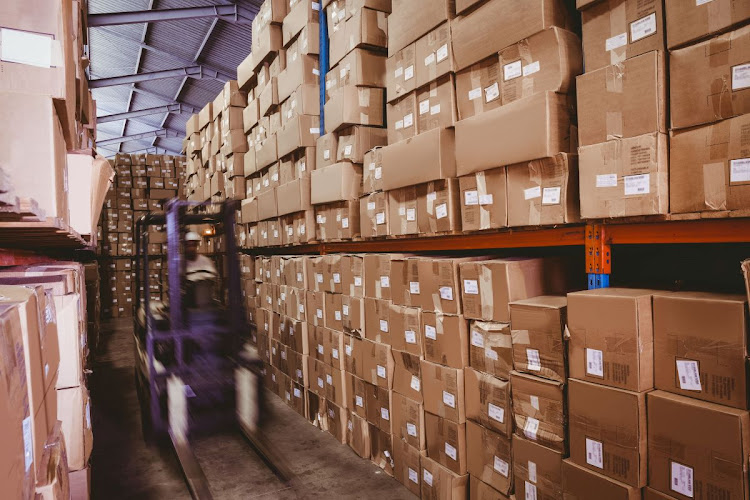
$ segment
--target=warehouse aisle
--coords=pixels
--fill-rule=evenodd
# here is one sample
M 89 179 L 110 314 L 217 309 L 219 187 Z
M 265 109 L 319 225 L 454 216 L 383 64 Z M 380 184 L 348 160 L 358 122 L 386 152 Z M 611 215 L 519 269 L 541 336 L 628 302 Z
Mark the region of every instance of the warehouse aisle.
M 111 321 L 102 325 L 101 348 L 90 380 L 93 425 L 95 436 L 92 457 L 92 496 L 94 500 L 135 498 L 176 500 L 190 498 L 178 464 L 172 452 L 144 443 L 140 426 L 140 414 L 133 377 L 133 345 L 131 319 Z M 267 437 L 285 457 L 300 480 L 308 498 L 370 498 L 411 499 L 416 497 L 370 462 L 359 458 L 346 446 L 340 444 L 328 433 L 319 431 L 275 397 L 271 397 L 274 420 L 267 430 Z M 217 499 L 297 499 L 294 492 L 283 486 L 254 453 L 238 432 L 227 433 L 197 440 L 194 449 Z

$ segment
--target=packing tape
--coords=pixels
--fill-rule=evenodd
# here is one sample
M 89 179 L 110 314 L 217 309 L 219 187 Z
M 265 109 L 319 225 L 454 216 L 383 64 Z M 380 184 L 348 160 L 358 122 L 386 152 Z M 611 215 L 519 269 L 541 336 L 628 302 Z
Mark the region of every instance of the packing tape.
M 529 208 L 528 220 L 530 225 L 539 225 L 541 221 L 542 198 L 540 192 L 540 197 L 528 200 Z M 532 161 L 527 164 L 529 173 L 529 181 L 536 185 L 542 190 L 542 172 L 541 163 L 538 161 Z
M 528 39 L 525 39 L 518 42 L 518 49 L 522 64 L 522 68 L 533 62 L 531 51 L 528 43 Z M 521 75 L 521 83 L 522 91 L 520 96 L 516 96 L 520 98 L 534 94 L 534 77 L 528 77 Z
M 478 88 L 480 89 L 480 93 L 479 97 L 472 100 L 470 102 L 473 108 L 473 115 L 480 114 L 482 111 L 485 97 L 484 96 L 484 87 L 481 80 L 481 75 L 482 71 L 480 67 L 479 69 L 472 69 L 470 73 L 470 91 Z
M 723 163 L 715 163 L 703 164 L 703 183 L 705 208 L 712 210 L 727 210 L 727 181 L 726 177 L 725 164 Z
M 479 281 L 480 305 L 481 303 L 482 316 L 485 318 L 492 318 L 494 309 L 494 298 L 492 282 L 492 273 L 489 267 L 482 265 L 480 267 Z
M 725 78 L 715 78 L 711 84 L 712 93 L 709 97 L 714 116 L 717 120 L 723 118 L 733 116 L 733 103 L 731 87 L 731 79 Z
M 528 466 L 528 461 L 522 460 L 513 459 L 513 468 L 514 476 L 518 477 L 522 480 L 532 484 L 545 493 L 540 493 L 540 498 L 563 498 L 562 483 L 558 480 L 552 480 L 544 474 L 535 471 L 532 478 Z M 534 498 L 532 495 L 528 498 Z
M 478 204 L 477 206 L 479 214 L 479 229 L 489 229 L 491 226 L 491 214 L 489 210 L 484 208 L 478 200 Z M 481 170 L 481 172 L 476 173 L 476 181 L 479 201 L 481 200 L 482 196 L 488 194 L 485 172 Z
M 617 5 L 613 7 L 610 1 L 610 10 L 609 14 L 610 24 L 610 38 L 624 33 L 626 37 L 626 43 L 620 47 L 610 50 L 610 64 L 618 64 L 625 60 L 627 56 L 627 43 L 628 35 L 627 14 L 626 10 L 627 2 L 621 2 Z
M 512 345 L 530 345 L 531 342 L 529 332 L 528 330 L 511 330 Z

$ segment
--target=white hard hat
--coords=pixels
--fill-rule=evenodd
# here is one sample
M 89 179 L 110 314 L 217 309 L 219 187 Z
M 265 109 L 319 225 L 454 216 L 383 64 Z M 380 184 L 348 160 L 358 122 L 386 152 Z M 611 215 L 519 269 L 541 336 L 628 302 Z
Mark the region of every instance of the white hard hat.
M 198 233 L 191 231 L 186 234 L 185 239 L 186 242 L 194 241 L 199 242 L 201 241 L 201 237 Z

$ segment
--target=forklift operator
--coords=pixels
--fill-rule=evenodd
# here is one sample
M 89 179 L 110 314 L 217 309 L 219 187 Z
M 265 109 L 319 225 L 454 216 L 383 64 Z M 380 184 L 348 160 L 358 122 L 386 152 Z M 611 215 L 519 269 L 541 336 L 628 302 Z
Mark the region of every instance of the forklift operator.
M 185 284 L 187 295 L 187 303 L 194 307 L 198 307 L 206 305 L 218 276 L 216 268 L 212 259 L 204 255 L 198 253 L 198 247 L 201 240 L 201 236 L 195 232 L 188 232 L 185 238 Z M 209 297 L 204 293 L 200 292 L 207 292 Z

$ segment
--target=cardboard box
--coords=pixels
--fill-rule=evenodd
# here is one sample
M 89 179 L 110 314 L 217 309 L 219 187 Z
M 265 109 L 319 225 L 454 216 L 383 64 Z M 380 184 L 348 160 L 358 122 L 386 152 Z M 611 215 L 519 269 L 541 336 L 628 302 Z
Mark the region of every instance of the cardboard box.
M 314 204 L 330 203 L 335 201 L 356 200 L 361 193 L 361 183 L 362 175 L 361 166 L 346 162 L 340 162 L 326 167 L 318 168 L 311 173 L 311 202 Z
M 385 236 L 389 234 L 389 226 L 388 193 L 384 192 L 378 192 L 367 195 L 360 199 L 360 226 L 362 237 L 367 238 Z
M 281 26 L 273 24 L 269 25 L 262 29 L 256 29 L 256 24 L 254 21 L 252 31 L 254 35 L 252 38 L 252 46 L 251 51 L 253 55 L 253 61 L 257 67 L 259 65 L 275 56 L 283 48 L 283 39 Z M 261 87 L 260 79 L 258 77 L 258 83 Z M 260 19 L 259 15 L 254 19 Z
M 384 115 L 384 89 L 347 86 L 340 88 L 333 92 L 331 97 L 325 105 L 325 124 L 326 132 L 332 132 L 351 125 L 366 125 L 380 127 L 385 126 Z
M 393 439 L 393 446 L 394 476 L 400 482 L 412 493 L 416 495 L 420 495 L 420 478 L 419 473 L 421 456 L 419 450 L 413 447 L 403 440 Z
M 550 92 L 544 92 L 522 99 L 461 121 L 456 124 L 456 145 L 455 154 L 458 176 L 502 166 L 552 156 L 560 152 L 569 152 L 572 146 L 571 141 L 570 111 L 568 98 L 563 95 Z M 491 3 L 505 0 L 493 0 Z
M 510 324 L 504 323 L 497 323 L 478 321 L 471 321 L 469 326 L 470 330 L 470 343 L 469 347 L 470 365 L 476 369 L 502 379 L 507 380 L 513 367 L 512 356 Z
M 460 369 L 468 366 L 469 362 L 467 322 L 462 315 L 449 315 L 431 312 L 423 312 L 422 319 L 424 334 L 422 341 L 425 360 L 451 367 Z
M 464 387 L 463 370 L 443 366 L 423 360 L 421 364 L 422 380 L 422 390 L 424 398 L 424 407 L 425 411 L 460 424 L 465 423 Z M 429 445 L 429 430 L 428 432 L 428 447 Z
M 552 26 L 568 27 L 569 16 L 564 5 L 559 2 L 547 0 L 519 3 L 512 0 L 491 0 L 456 18 L 451 25 L 453 42 L 453 52 L 457 69 L 463 69 L 510 45 Z
M 388 128 L 387 132 L 388 136 L 388 144 L 393 144 L 417 135 L 417 96 L 415 91 L 404 95 L 400 99 L 391 101 L 387 104 Z
M 750 5 L 737 5 L 726 0 L 711 4 L 682 5 L 678 0 L 666 0 L 667 43 L 670 50 L 727 30 L 731 26 L 738 25 L 750 18 Z
M 596 71 L 589 71 L 576 79 L 576 86 L 579 120 L 578 129 L 580 146 L 586 146 L 601 143 L 614 139 L 630 138 L 655 132 L 665 133 L 667 129 L 666 69 L 663 53 L 654 51 L 624 61 L 614 66 L 607 66 Z
M 685 213 L 703 211 L 738 210 L 750 208 L 750 168 L 741 144 L 740 132 L 749 120 L 747 114 L 713 124 L 673 133 L 671 137 L 670 157 L 673 166 L 670 175 L 670 212 L 675 213 Z
M 476 477 L 500 492 L 507 495 L 512 491 L 513 479 L 511 444 L 510 438 L 483 427 L 469 420 L 466 424 L 466 438 L 467 448 L 472 451 L 468 455 L 468 464 L 467 469 L 471 476 Z
M 283 21 L 282 26 L 283 45 L 288 46 L 293 39 L 307 26 L 318 24 L 319 16 L 320 4 L 309 0 L 303 0 L 296 3 L 288 12 Z
M 326 400 L 326 406 L 328 421 L 328 430 L 341 444 L 346 444 L 346 435 L 348 426 L 346 409 L 339 407 L 330 401 Z
M 439 500 L 446 500 L 450 499 L 459 500 L 465 500 L 467 498 L 467 491 L 469 480 L 469 474 L 459 475 L 444 467 L 436 460 L 424 455 L 421 458 L 422 481 L 421 492 L 422 498 L 431 498 Z
M 319 88 L 317 84 L 308 84 L 303 84 L 296 88 L 286 100 L 281 103 L 281 114 L 282 126 L 285 128 L 288 122 L 297 116 L 302 115 L 310 115 L 318 117 L 320 112 L 319 95 Z
M 425 416 L 425 428 L 427 439 L 427 455 L 456 474 L 467 474 L 467 439 L 466 430 L 467 424 L 463 423 L 459 424 L 433 414 L 426 411 Z
M 390 281 L 391 267 L 391 258 L 398 258 L 398 254 L 365 254 L 363 262 L 364 268 L 364 296 L 368 297 L 391 300 L 391 285 Z
M 392 389 L 394 366 L 394 362 L 390 346 L 363 339 L 361 345 L 362 351 L 364 371 L 362 378 L 366 381 L 383 389 L 388 390 Z
M 561 153 L 552 157 L 521 164 L 512 165 L 507 167 L 508 226 L 514 226 L 564 224 L 580 220 L 579 206 L 578 156 Z
M 397 441 L 403 441 L 418 450 L 426 450 L 424 415 L 424 410 L 422 404 L 414 401 L 394 391 L 392 398 L 391 412 L 393 425 L 393 434 Z
M 349 161 L 353 163 L 362 164 L 366 153 L 374 148 L 387 145 L 387 135 L 386 130 L 377 128 L 369 127 L 354 126 L 340 131 L 338 134 L 336 156 L 336 161 Z
M 319 240 L 347 240 L 359 236 L 360 232 L 359 211 L 359 200 L 350 200 L 319 206 L 315 208 L 316 233 L 315 237 Z
M 371 455 L 369 425 L 366 420 L 353 413 L 348 412 L 347 443 L 358 456 L 365 459 L 369 459 Z
M 694 398 L 743 409 L 748 407 L 747 384 L 747 334 L 748 330 L 746 297 L 741 295 L 728 295 L 693 292 L 661 292 L 653 295 L 654 347 L 654 380 L 656 388 Z
M 598 473 L 576 465 L 569 458 L 562 462 L 563 492 L 564 497 L 575 498 L 605 498 L 615 500 L 639 500 L 641 496 L 641 489 L 616 481 Z
M 448 127 L 453 127 L 458 119 L 456 100 L 455 82 L 452 74 L 448 74 L 440 78 L 417 90 L 416 98 L 418 103 L 417 126 L 418 133 L 422 133 L 434 129 Z
M 567 381 L 567 353 L 565 339 L 565 331 L 567 320 L 567 298 L 558 296 L 540 296 L 510 303 L 510 309 L 512 332 L 513 363 L 515 370 L 562 382 Z
M 316 168 L 321 168 L 332 164 L 336 162 L 337 148 L 337 140 L 338 142 L 337 134 L 333 133 L 328 133 L 319 137 L 316 143 Z
M 390 301 L 371 298 L 365 298 L 364 302 L 365 306 L 365 337 L 370 340 L 387 344 L 391 344 L 391 336 L 389 320 L 390 316 L 391 305 Z
M 563 498 L 562 485 L 562 454 L 558 452 L 517 436 L 513 436 L 512 444 L 513 454 L 513 470 L 516 493 L 519 497 L 526 498 Z
M 299 86 L 307 84 L 318 87 L 320 83 L 320 73 L 318 60 L 318 56 L 303 55 L 299 55 L 295 52 L 292 57 L 287 59 L 287 66 L 279 75 L 277 80 L 278 98 L 279 102 L 282 102 L 292 95 Z M 261 98 L 261 112 L 263 109 L 263 103 Z
M 368 421 L 375 426 L 381 431 L 391 436 L 392 434 L 392 424 L 390 411 L 392 406 L 391 401 L 392 392 L 387 389 L 370 384 L 365 383 L 365 390 Z
M 456 166 L 454 152 L 454 132 L 450 129 L 435 129 L 428 132 L 383 148 L 382 170 L 382 186 L 386 191 L 436 180 L 451 178 L 456 176 Z
M 506 227 L 508 223 L 508 206 L 506 198 L 506 167 L 500 167 L 463 176 L 458 178 L 460 190 L 461 218 L 461 227 L 465 232 Z
M 393 348 L 397 350 L 421 357 L 423 352 L 420 337 L 422 330 L 422 310 L 417 307 L 402 306 L 394 304 L 391 309 L 391 327 L 392 333 L 391 340 Z
M 368 414 L 367 409 L 367 401 L 366 382 L 350 373 L 346 372 L 345 375 L 346 389 L 349 400 L 348 406 L 353 414 L 355 414 L 361 418 L 366 419 Z
M 356 48 L 361 47 L 373 49 L 385 49 L 388 45 L 388 25 L 386 13 L 370 9 L 364 8 L 357 11 L 347 20 L 343 29 L 335 30 L 330 33 L 330 64 L 335 65 L 344 58 L 344 56 Z
M 375 426 L 370 425 L 371 447 L 371 461 L 383 470 L 387 475 L 392 476 L 394 467 L 392 437 L 389 433 L 382 431 Z
M 396 0 L 393 4 L 393 10 L 388 19 L 389 36 L 388 41 L 389 56 L 392 56 L 446 20 L 452 19 L 455 15 L 455 6 L 453 0 Z
M 609 288 L 568 293 L 568 326 L 570 336 L 568 343 L 569 371 L 570 377 L 591 382 L 638 392 L 646 391 L 653 388 L 654 378 L 654 339 L 652 323 L 652 290 Z M 619 325 L 616 329 L 611 328 L 613 324 Z
M 417 224 L 419 232 L 428 234 L 449 233 L 460 231 L 460 209 L 458 180 L 454 178 L 438 180 L 416 186 L 417 202 Z
M 458 116 L 460 120 L 465 119 L 498 107 L 502 105 L 500 86 L 502 79 L 500 61 L 496 53 L 489 57 L 470 66 L 456 73 L 456 92 Z
M 511 407 L 511 391 L 510 382 L 498 379 L 488 374 L 469 368 L 464 369 L 466 418 L 509 438 L 512 436 L 513 418 Z
M 277 133 L 278 157 L 283 157 L 301 148 L 314 147 L 320 135 L 319 120 L 319 116 L 305 115 L 299 115 L 288 122 L 284 128 Z
M 658 491 L 679 498 L 702 498 L 710 491 L 719 491 L 732 498 L 747 498 L 748 487 L 744 472 L 750 451 L 748 443 L 748 412 L 659 391 L 654 391 L 648 395 L 649 486 Z M 674 444 L 669 447 L 659 446 L 666 442 Z
M 418 207 L 418 202 L 417 185 L 403 188 L 392 190 L 387 192 L 389 200 L 389 234 L 393 236 L 419 234 Z
M 568 382 L 568 395 L 570 458 L 576 464 L 635 487 L 645 486 L 647 479 L 647 447 L 646 392 L 633 392 L 572 379 Z
M 93 439 L 90 416 L 90 404 L 88 392 L 84 385 L 57 391 L 57 419 L 62 422 L 62 431 L 65 439 L 69 470 L 79 470 L 85 467 L 92 451 Z
M 416 89 L 416 48 L 415 44 L 410 44 L 397 52 L 386 60 L 386 66 L 385 74 L 386 90 L 386 96 L 389 102 L 408 94 Z
M 668 210 L 668 163 L 667 138 L 664 134 L 654 133 L 632 138 L 611 140 L 604 143 L 579 148 L 579 176 L 581 217 L 585 219 L 594 218 L 604 218 L 666 214 Z
M 420 63 L 416 65 L 416 88 L 420 88 L 438 79 L 455 71 L 451 38 L 451 28 L 450 21 L 442 24 L 419 39 L 415 42 L 416 56 L 416 60 Z
M 628 59 L 653 51 L 665 52 L 665 33 L 663 3 L 659 1 L 638 2 L 634 0 L 604 0 L 591 5 L 581 12 L 583 40 L 583 48 L 586 71 L 594 71 L 609 65 L 619 64 Z
M 528 439 L 548 448 L 567 454 L 567 398 L 564 384 L 534 376 L 513 371 L 511 377 L 513 411 L 515 423 L 514 431 L 518 436 Z
M 331 97 L 332 92 L 341 87 L 346 86 L 373 87 L 385 87 L 386 57 L 382 54 L 363 49 L 354 49 L 337 64 L 326 76 L 325 86 L 327 99 Z

